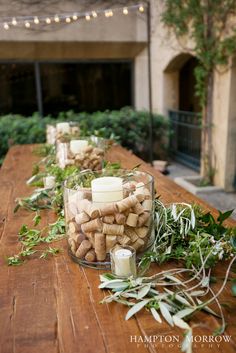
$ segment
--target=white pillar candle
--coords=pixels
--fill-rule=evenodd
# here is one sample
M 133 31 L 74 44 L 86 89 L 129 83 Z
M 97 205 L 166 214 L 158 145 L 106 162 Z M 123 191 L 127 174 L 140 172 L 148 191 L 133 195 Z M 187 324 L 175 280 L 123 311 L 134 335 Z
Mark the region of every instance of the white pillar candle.
M 44 181 L 44 188 L 53 188 L 55 185 L 55 177 L 53 176 L 46 176 L 43 181 Z
M 128 277 L 132 275 L 136 276 L 136 271 L 135 258 L 132 253 L 131 250 L 125 249 L 118 249 L 120 250 L 115 250 L 113 255 L 114 265 L 114 272 L 116 276 L 124 277 Z
M 66 122 L 61 122 L 63 123 L 57 123 L 56 128 L 57 128 L 57 132 L 65 134 L 68 133 L 69 135 L 70 131 L 70 124 Z
M 73 154 L 75 154 L 81 152 L 84 148 L 88 146 L 88 141 L 86 140 L 71 140 L 70 143 L 70 149 Z
M 93 202 L 102 203 L 106 203 L 118 201 L 123 199 L 123 193 L 122 178 L 116 177 L 101 177 L 93 180 L 92 180 L 91 184 L 92 194 L 92 198 Z

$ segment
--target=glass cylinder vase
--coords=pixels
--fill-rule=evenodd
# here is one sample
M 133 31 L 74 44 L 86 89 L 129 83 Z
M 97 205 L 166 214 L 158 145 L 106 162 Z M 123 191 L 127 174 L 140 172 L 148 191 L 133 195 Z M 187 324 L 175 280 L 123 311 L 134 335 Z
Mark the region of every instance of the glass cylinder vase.
M 67 233 L 68 237 L 69 253 L 73 260 L 84 265 L 95 267 L 105 267 L 110 265 L 110 258 L 109 253 L 112 248 L 117 247 L 131 246 L 139 254 L 146 250 L 152 244 L 153 238 L 153 202 L 154 196 L 153 177 L 147 173 L 138 171 L 118 170 L 103 170 L 101 171 L 85 171 L 69 178 L 65 181 L 64 188 L 64 202 Z
M 58 165 L 63 169 L 68 166 L 75 166 L 82 170 L 88 169 L 93 171 L 95 170 L 99 170 L 102 168 L 105 152 L 105 141 L 104 139 L 91 136 L 92 137 L 82 137 L 79 139 L 71 139 L 67 142 L 57 142 L 57 148 L 56 157 Z

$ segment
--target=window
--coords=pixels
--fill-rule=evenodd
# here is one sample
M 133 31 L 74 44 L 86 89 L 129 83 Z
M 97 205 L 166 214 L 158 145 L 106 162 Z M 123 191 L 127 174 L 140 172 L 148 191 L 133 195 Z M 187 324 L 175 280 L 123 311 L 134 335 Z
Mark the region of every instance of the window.
M 128 61 L 122 62 L 115 62 L 106 62 L 56 62 L 39 63 L 39 71 L 33 63 L 12 63 L 0 64 L 0 78 L 1 82 L 0 99 L 0 114 L 17 113 L 25 115 L 29 115 L 38 110 L 37 102 L 41 99 L 41 104 L 44 115 L 52 114 L 56 115 L 61 111 L 73 110 L 77 112 L 85 111 L 90 112 L 108 109 L 119 109 L 125 106 L 132 105 L 132 63 Z M 37 98 L 36 85 L 36 76 L 38 81 L 37 89 L 40 91 Z
M 11 113 L 27 115 L 30 115 L 37 110 L 36 87 L 35 83 L 34 64 L 30 63 L 0 63 L 0 114 L 2 115 Z

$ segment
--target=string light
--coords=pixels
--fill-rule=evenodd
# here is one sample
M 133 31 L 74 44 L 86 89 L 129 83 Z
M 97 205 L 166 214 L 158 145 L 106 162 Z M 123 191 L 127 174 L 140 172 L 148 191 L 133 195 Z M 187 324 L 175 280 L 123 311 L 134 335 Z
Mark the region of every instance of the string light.
M 54 20 L 56 23 L 60 22 L 60 19 L 58 15 L 55 15 Z
M 12 21 L 12 25 L 15 26 L 17 25 L 17 22 L 15 18 L 13 18 Z
M 139 10 L 141 13 L 144 12 L 144 8 L 143 5 L 140 5 L 139 8 Z
M 113 11 L 111 10 L 106 10 L 105 12 L 105 16 L 108 17 L 112 17 L 113 15 Z
M 35 24 L 39 24 L 39 20 L 38 17 L 34 17 L 34 22 Z
M 26 28 L 30 28 L 32 24 L 37 24 L 42 23 L 51 24 L 54 20 L 57 24 L 61 21 L 65 21 L 67 23 L 71 23 L 72 20 L 77 21 L 81 17 L 88 21 L 92 18 L 97 18 L 99 14 L 104 14 L 107 18 L 113 16 L 116 12 L 113 13 L 114 10 L 123 12 L 124 15 L 128 15 L 130 11 L 138 11 L 142 14 L 145 10 L 145 5 L 139 3 L 139 4 L 117 8 L 111 9 L 99 10 L 95 11 L 91 11 L 87 13 L 79 12 L 75 12 L 70 14 L 66 13 L 55 14 L 54 17 L 47 17 L 43 15 L 41 16 L 24 16 L 26 17 L 21 16 L 17 17 L 17 16 L 13 17 L 9 22 L 4 22 L 3 18 L 2 21 L 0 16 L 0 24 L 3 28 L 7 30 L 11 28 L 11 25 L 15 26 L 23 24 Z

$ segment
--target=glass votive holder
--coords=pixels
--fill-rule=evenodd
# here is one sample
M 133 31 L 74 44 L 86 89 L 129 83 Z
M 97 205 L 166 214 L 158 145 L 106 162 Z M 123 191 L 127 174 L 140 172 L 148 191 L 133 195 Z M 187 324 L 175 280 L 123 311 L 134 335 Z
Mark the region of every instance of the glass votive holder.
M 74 261 L 86 266 L 99 267 L 106 263 L 110 267 L 110 250 L 115 246 L 124 247 L 129 246 L 136 250 L 137 254 L 141 254 L 151 246 L 153 242 L 153 204 L 154 194 L 153 177 L 149 174 L 141 171 L 115 170 L 105 169 L 101 171 L 84 171 L 70 177 L 64 182 L 64 206 L 66 225 L 66 230 L 68 238 L 69 253 Z
M 121 246 L 117 245 L 110 250 L 111 270 L 114 275 L 120 278 L 135 277 L 136 277 L 137 273 L 136 260 L 136 251 L 133 247 L 129 246 Z
M 105 153 L 105 147 L 104 139 L 100 138 L 86 137 L 81 137 L 80 139 L 76 139 L 72 138 L 67 143 L 57 142 L 57 161 L 60 167 L 64 169 L 67 166 L 73 165 L 77 167 L 81 170 L 89 169 L 90 170 L 101 170 L 103 162 Z

